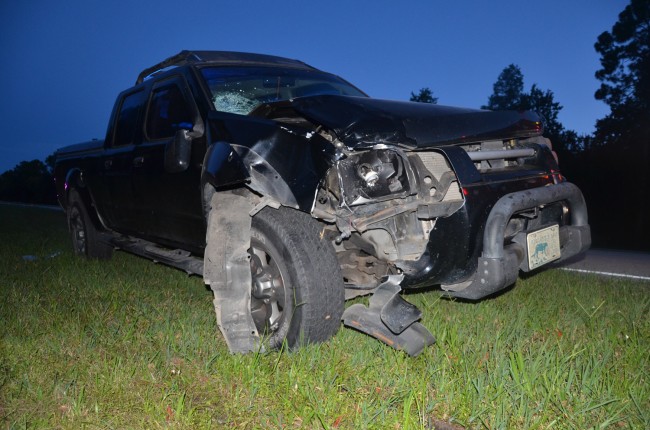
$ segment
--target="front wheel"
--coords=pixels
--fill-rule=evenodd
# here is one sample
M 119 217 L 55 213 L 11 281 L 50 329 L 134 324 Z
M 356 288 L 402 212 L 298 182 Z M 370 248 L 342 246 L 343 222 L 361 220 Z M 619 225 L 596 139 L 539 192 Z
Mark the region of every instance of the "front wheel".
M 285 340 L 290 347 L 327 340 L 337 332 L 344 308 L 344 288 L 340 268 L 331 244 L 321 233 L 319 224 L 307 214 L 287 208 L 273 209 L 267 207 L 253 217 L 249 254 L 252 278 L 251 297 L 251 315 L 258 331 L 270 348 L 279 348 Z

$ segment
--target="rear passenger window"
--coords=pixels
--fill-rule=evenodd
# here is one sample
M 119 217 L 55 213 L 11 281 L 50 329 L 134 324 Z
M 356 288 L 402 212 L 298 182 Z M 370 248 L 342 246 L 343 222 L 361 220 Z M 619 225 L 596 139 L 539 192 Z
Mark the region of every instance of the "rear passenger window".
M 182 129 L 191 130 L 193 125 L 191 110 L 180 88 L 175 84 L 170 84 L 158 88 L 154 90 L 151 100 L 147 119 L 146 130 L 147 136 L 150 140 L 154 140 L 173 137 L 178 130 Z
M 139 91 L 128 95 L 124 98 L 121 104 L 117 120 L 117 124 L 113 141 L 113 146 L 120 146 L 129 145 L 135 143 L 138 122 L 144 102 L 144 91 Z

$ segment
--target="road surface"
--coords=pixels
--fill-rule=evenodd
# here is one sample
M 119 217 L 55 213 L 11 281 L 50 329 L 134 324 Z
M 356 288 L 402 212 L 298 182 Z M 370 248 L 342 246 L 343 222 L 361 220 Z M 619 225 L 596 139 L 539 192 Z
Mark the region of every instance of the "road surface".
M 590 249 L 584 254 L 572 258 L 555 266 L 564 270 L 584 273 L 588 273 L 639 280 L 650 281 L 650 253 L 622 251 L 601 249 Z

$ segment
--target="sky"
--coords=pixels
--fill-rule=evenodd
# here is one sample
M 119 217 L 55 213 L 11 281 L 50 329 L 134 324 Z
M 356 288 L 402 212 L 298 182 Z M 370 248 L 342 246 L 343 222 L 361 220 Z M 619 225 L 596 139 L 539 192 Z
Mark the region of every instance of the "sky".
M 610 112 L 608 106 L 592 97 L 600 84 L 593 76 L 600 66 L 594 44 L 600 32 L 610 31 L 628 0 L 455 0 L 410 0 L 400 1 L 374 0 L 283 1 L 241 0 L 128 1 L 120 0 L 0 0 L 0 153 L 0 173 L 10 169 L 23 160 L 43 159 L 62 146 L 103 137 L 116 95 L 133 84 L 140 71 L 184 49 L 240 51 L 270 54 L 298 59 L 320 69 L 340 75 L 375 98 L 404 100 L 424 86 L 432 89 L 440 104 L 476 108 L 485 105 L 500 72 L 511 63 L 519 66 L 524 74 L 525 92 L 535 83 L 543 90 L 551 90 L 563 109 L 558 117 L 565 127 L 581 133 L 593 133 L 595 121 Z

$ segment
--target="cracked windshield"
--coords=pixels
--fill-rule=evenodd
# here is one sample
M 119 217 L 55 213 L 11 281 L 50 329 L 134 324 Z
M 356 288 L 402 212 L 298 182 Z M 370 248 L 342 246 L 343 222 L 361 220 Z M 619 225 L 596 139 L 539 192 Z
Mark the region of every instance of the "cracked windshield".
M 248 114 L 261 104 L 307 96 L 322 95 L 341 95 L 365 97 L 365 94 L 347 82 L 336 76 L 314 71 L 277 68 L 260 68 L 252 67 L 230 68 L 214 67 L 201 69 L 201 72 L 212 94 L 212 101 L 217 111 L 226 112 L 244 115 Z

